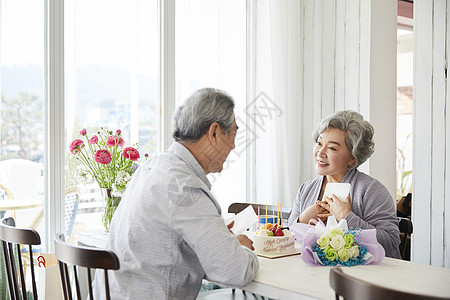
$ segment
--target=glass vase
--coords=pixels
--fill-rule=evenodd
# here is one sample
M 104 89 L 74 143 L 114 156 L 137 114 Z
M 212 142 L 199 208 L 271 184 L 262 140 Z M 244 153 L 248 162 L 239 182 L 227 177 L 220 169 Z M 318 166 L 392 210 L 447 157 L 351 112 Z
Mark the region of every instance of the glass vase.
M 106 231 L 108 232 L 110 226 L 111 220 L 117 207 L 121 200 L 121 196 L 114 196 L 111 188 L 102 188 L 102 194 L 104 202 L 103 207 L 102 222 Z

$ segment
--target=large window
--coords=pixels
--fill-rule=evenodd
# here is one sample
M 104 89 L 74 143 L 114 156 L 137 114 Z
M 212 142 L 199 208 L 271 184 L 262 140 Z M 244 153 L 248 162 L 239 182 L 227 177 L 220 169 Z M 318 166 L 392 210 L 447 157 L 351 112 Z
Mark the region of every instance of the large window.
M 397 42 L 397 137 L 397 193 L 396 198 L 399 199 L 412 191 L 412 167 L 413 111 L 413 50 L 414 46 L 413 39 L 413 5 L 412 1 L 398 0 L 398 19 Z
M 411 30 L 399 29 L 398 30 L 397 74 L 397 199 L 401 198 L 412 191 L 412 150 L 413 128 L 413 33 Z
M 11 191 L 15 199 L 28 198 L 41 200 L 43 206 L 15 212 L 19 226 L 28 226 L 33 218 L 43 241 L 50 241 L 43 235 L 46 224 L 53 226 L 62 219 L 50 214 L 59 213 L 54 210 L 43 213 L 44 204 L 51 203 L 51 207 L 60 200 L 44 196 L 47 188 L 58 185 L 54 178 L 45 176 L 45 139 L 51 139 L 45 133 L 46 118 L 52 121 L 52 128 L 64 128 L 64 137 L 58 136 L 54 141 L 64 140 L 65 162 L 65 188 L 78 187 L 82 194 L 71 233 L 88 228 L 101 228 L 102 196 L 96 182 L 83 180 L 79 176 L 79 163 L 69 151 L 70 142 L 80 137 L 79 132 L 85 128 L 90 136 L 103 128 L 113 131 L 120 129 L 127 145 L 138 143 L 141 155 L 147 152 L 150 156 L 164 150 L 161 141 L 166 132 L 162 132 L 162 111 L 166 112 L 168 107 L 176 106 L 198 88 L 213 87 L 227 91 L 236 101 L 236 116 L 239 127 L 235 149 L 230 155 L 222 173 L 209 175 L 215 193 L 225 212 L 229 204 L 236 201 L 246 202 L 246 144 L 240 142 L 246 135 L 246 2 L 239 0 L 174 0 L 174 9 L 169 15 L 175 15 L 175 28 L 161 24 L 161 7 L 168 2 L 161 0 L 67 0 L 63 2 L 27 0 L 0 0 L 0 89 L 1 93 L 0 182 Z M 175 81 L 169 84 L 161 81 L 160 37 L 167 33 L 174 38 L 175 50 L 166 52 L 164 57 L 176 66 L 170 77 Z M 56 60 L 45 60 L 46 52 L 64 46 L 64 80 L 45 82 L 45 74 L 53 74 L 59 79 L 54 69 L 45 70 L 45 64 Z M 49 91 L 64 90 L 65 110 L 64 118 L 57 117 L 52 107 L 46 112 L 45 85 Z M 161 86 L 174 84 L 174 99 L 161 98 Z M 64 45 L 49 33 L 58 29 L 64 23 Z M 64 3 L 64 14 L 54 6 Z M 58 20 L 58 25 L 50 25 L 50 20 Z M 173 57 L 167 57 L 167 53 L 174 53 Z M 44 47 L 46 36 L 49 43 Z M 45 35 L 46 23 L 49 32 Z
M 66 102 L 66 187 L 77 186 L 81 188 L 81 198 L 73 231 L 96 228 L 101 228 L 102 198 L 97 183 L 80 179 L 77 167 L 79 163 L 68 150 L 69 145 L 73 139 L 80 138 L 79 130 L 86 129 L 89 136 L 96 134 L 101 127 L 114 132 L 119 128 L 127 145 L 138 143 L 142 158 L 145 152 L 151 155 L 160 151 L 160 100 L 158 95 L 159 73 L 158 51 L 159 47 L 158 16 L 157 0 L 133 0 L 129 1 L 109 0 L 71 0 L 65 2 L 65 48 Z
M 44 242 L 43 217 L 44 191 L 44 1 L 28 0 L 1 0 L 0 5 L 0 90 L 1 94 L 0 113 L 0 184 L 7 189 L 19 208 L 28 201 L 37 201 L 42 204 L 37 207 L 16 210 L 0 211 L 0 216 L 15 216 L 17 226 L 25 227 L 33 225 L 39 232 Z M 0 200 L 6 199 L 6 193 L 4 189 L 0 189 Z

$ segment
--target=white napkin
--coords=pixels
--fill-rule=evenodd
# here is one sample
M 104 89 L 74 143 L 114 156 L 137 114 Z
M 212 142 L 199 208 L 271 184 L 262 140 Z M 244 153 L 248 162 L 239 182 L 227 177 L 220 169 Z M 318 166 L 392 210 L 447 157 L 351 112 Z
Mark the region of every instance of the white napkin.
M 238 235 L 242 233 L 248 228 L 252 226 L 258 222 L 258 218 L 251 205 L 249 205 L 249 206 L 231 218 L 230 218 L 225 221 L 227 225 L 233 221 L 234 219 L 234 225 L 231 229 L 232 232 L 236 235 Z

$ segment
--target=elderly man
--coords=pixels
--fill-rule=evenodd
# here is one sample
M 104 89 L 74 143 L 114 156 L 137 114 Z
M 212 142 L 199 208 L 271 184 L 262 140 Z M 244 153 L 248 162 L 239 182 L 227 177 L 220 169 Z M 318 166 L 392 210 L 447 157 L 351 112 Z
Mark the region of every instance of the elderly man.
M 251 241 L 244 235 L 235 236 L 230 232 L 221 216 L 221 209 L 211 190 L 211 185 L 206 176 L 209 172 L 220 172 L 229 153 L 234 147 L 234 141 L 237 129 L 234 113 L 234 103 L 232 98 L 224 92 L 214 89 L 208 88 L 196 91 L 176 111 L 173 119 L 175 143 L 166 151 L 140 166 L 134 175 L 112 220 L 107 247 L 116 253 L 120 261 L 120 270 L 109 273 L 111 295 L 113 299 L 195 299 L 200 289 L 203 278 L 229 286 L 238 287 L 246 285 L 254 278 L 259 266 Z M 103 272 L 97 272 L 94 285 L 97 296 L 101 296 L 103 283 Z

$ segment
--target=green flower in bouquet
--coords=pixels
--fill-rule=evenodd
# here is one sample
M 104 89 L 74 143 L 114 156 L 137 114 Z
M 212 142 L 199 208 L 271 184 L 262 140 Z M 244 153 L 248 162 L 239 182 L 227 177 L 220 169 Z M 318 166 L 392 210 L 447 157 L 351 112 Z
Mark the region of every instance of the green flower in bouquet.
M 327 248 L 330 244 L 330 238 L 328 236 L 324 235 L 322 236 L 318 239 L 317 238 L 317 243 L 322 250 Z
M 353 246 L 354 242 L 354 235 L 349 233 L 348 233 L 344 235 L 343 238 L 345 242 L 345 248 L 351 248 Z
M 325 259 L 326 257 L 329 261 L 333 261 L 338 258 L 338 251 L 332 247 L 327 247 L 324 252 L 325 252 Z
M 355 231 L 348 231 L 346 232 L 342 229 L 338 227 L 334 227 L 329 229 L 317 239 L 313 247 L 313 251 L 317 253 L 318 257 L 323 264 L 333 266 L 338 264 L 346 266 L 351 266 L 365 263 L 364 257 L 367 252 L 367 247 L 359 245 L 355 239 L 356 234 Z
M 76 156 L 76 159 L 82 163 L 83 169 L 80 175 L 86 179 L 90 177 L 98 183 L 99 187 L 106 190 L 105 198 L 106 202 L 104 210 L 103 222 L 107 230 L 115 210 L 120 202 L 121 196 L 125 189 L 127 184 L 131 178 L 132 174 L 137 167 L 136 161 L 141 157 L 136 147 L 125 147 L 125 142 L 121 135 L 121 129 L 116 130 L 115 134 L 111 131 L 101 128 L 102 131 L 97 132 L 98 135 L 88 136 L 86 129 L 81 130 L 80 135 L 86 140 L 86 144 L 82 139 L 75 139 L 71 144 L 69 148 L 70 152 Z

